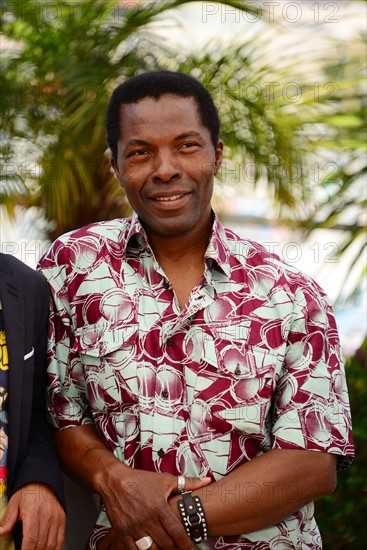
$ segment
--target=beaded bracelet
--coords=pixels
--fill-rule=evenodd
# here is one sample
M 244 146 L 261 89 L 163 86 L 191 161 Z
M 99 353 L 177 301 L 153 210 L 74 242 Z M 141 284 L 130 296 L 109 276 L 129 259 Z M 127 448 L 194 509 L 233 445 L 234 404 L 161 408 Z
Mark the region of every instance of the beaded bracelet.
M 203 507 L 199 497 L 191 495 L 191 491 L 182 492 L 182 500 L 177 501 L 178 508 L 183 524 L 190 539 L 197 543 L 201 542 L 203 540 L 207 540 L 208 533 L 206 519 Z

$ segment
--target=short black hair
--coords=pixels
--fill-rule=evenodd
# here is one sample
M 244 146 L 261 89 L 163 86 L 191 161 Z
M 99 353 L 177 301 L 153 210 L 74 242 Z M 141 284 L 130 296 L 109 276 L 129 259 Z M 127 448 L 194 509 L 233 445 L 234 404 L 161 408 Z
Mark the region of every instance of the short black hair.
M 117 143 L 120 136 L 120 106 L 126 104 L 135 103 L 147 97 L 151 97 L 158 99 L 165 94 L 171 94 L 183 97 L 191 97 L 196 101 L 201 122 L 209 131 L 214 147 L 218 146 L 220 123 L 218 112 L 213 100 L 209 92 L 199 81 L 188 75 L 183 73 L 164 70 L 152 71 L 143 73 L 130 78 L 118 86 L 113 92 L 108 105 L 106 123 L 108 145 L 109 145 L 113 159 L 117 159 Z

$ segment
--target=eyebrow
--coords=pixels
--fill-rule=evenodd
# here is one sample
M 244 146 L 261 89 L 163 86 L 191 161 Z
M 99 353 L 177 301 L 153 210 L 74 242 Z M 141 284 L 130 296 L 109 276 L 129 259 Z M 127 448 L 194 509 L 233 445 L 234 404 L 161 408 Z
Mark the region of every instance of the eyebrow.
M 190 131 L 183 133 L 179 135 L 174 138 L 176 140 L 184 139 L 185 138 L 194 136 L 198 137 L 202 137 L 200 133 L 194 130 L 193 130 L 191 131 Z
M 150 142 L 140 139 L 136 138 L 132 138 L 127 141 L 125 145 L 124 150 L 127 150 L 129 146 L 137 145 L 146 146 L 150 145 Z M 200 133 L 194 130 L 190 131 L 188 131 L 178 135 L 174 138 L 174 140 L 178 140 L 188 138 L 186 137 L 191 137 L 195 136 L 198 137 L 202 137 Z
M 147 141 L 135 138 L 130 138 L 126 143 L 124 149 L 125 152 L 130 146 L 135 145 L 147 146 L 150 144 Z

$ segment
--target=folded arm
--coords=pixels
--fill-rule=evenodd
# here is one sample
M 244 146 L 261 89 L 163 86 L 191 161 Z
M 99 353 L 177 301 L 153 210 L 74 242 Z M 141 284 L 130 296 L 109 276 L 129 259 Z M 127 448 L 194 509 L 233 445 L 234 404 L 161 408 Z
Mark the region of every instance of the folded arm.
M 107 449 L 98 436 L 94 426 L 89 424 L 71 428 L 56 432 L 55 437 L 56 443 L 62 463 L 68 475 L 100 495 L 105 505 L 108 518 L 116 535 L 125 548 L 136 548 L 133 541 L 150 534 L 159 548 L 186 550 L 192 548 L 192 543 L 188 538 L 179 518 L 175 515 L 168 502 L 169 497 L 177 490 L 177 477 L 170 474 L 152 472 L 135 469 L 128 466 L 115 457 L 111 451 Z M 196 489 L 211 481 L 190 478 L 187 483 L 188 488 Z
M 316 498 L 331 493 L 336 487 L 336 457 L 331 454 L 311 451 L 282 449 L 270 451 L 241 466 L 220 480 L 206 487 L 193 491 L 202 501 L 206 516 L 210 536 L 239 535 L 259 530 L 274 525 Z M 179 518 L 176 501 L 181 498 L 176 496 L 170 499 L 171 508 Z

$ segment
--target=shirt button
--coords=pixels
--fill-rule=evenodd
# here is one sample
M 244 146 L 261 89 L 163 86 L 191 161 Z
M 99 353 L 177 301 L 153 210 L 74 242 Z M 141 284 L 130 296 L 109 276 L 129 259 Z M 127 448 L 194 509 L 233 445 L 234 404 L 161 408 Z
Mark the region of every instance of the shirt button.
M 162 390 L 161 395 L 164 399 L 167 399 L 169 395 L 169 393 L 167 389 L 163 389 L 165 390 Z
M 162 447 L 161 449 L 159 449 L 157 453 L 159 457 L 163 457 L 165 453 Z
M 170 288 L 170 284 L 169 282 L 165 282 L 164 284 L 164 288 L 167 290 L 171 289 Z
M 238 377 L 241 373 L 241 371 L 240 367 L 237 366 L 235 370 L 235 373 Z
M 172 346 L 173 342 L 172 338 L 168 338 L 166 342 L 167 347 L 168 346 Z

